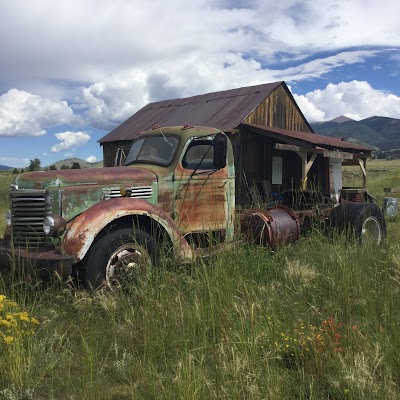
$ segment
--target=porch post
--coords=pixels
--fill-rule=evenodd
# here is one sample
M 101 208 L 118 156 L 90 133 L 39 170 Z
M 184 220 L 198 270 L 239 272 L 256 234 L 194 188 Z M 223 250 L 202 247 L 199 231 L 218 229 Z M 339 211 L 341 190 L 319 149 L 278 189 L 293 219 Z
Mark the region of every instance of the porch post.
M 366 189 L 367 185 L 367 180 L 366 163 L 366 159 L 359 158 L 358 161 L 362 171 L 363 175 L 363 188 Z

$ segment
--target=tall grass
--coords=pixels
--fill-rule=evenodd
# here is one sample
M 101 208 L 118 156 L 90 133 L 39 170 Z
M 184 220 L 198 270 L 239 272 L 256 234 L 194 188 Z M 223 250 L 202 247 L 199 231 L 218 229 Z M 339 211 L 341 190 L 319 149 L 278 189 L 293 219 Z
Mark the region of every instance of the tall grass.
M 0 171 L 0 238 L 2 238 L 5 226 L 5 221 L 6 213 L 9 207 L 9 185 L 11 184 L 14 177 L 11 171 Z
M 40 324 L 34 334 L 25 336 L 11 345 L 0 343 L 0 398 L 9 399 L 256 399 L 398 399 L 400 394 L 400 332 L 400 246 L 398 221 L 388 221 L 388 240 L 381 246 L 362 247 L 341 237 L 327 237 L 316 229 L 294 245 L 279 249 L 273 253 L 265 249 L 243 244 L 230 251 L 222 252 L 185 269 L 177 265 L 159 267 L 146 282 L 137 288 L 113 294 L 75 290 L 60 281 L 44 287 L 27 283 L 26 280 L 2 272 L 0 283 L 0 293 L 19 303 L 20 307 L 39 320 Z M 376 184 L 372 173 L 371 182 L 379 193 L 383 192 L 382 179 Z M 393 172 L 388 187 L 398 182 L 399 173 Z

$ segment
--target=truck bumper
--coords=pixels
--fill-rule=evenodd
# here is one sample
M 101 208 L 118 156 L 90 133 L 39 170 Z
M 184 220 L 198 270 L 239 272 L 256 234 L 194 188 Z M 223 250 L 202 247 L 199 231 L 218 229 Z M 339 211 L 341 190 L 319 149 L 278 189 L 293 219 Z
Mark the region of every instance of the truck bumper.
M 53 250 L 37 250 L 22 248 L 12 248 L 9 241 L 0 240 L 0 272 L 6 268 L 10 268 L 13 265 L 27 270 L 27 271 L 31 270 L 41 275 L 48 275 L 52 276 L 57 275 L 61 277 L 66 277 L 72 274 L 72 257 L 62 255 Z

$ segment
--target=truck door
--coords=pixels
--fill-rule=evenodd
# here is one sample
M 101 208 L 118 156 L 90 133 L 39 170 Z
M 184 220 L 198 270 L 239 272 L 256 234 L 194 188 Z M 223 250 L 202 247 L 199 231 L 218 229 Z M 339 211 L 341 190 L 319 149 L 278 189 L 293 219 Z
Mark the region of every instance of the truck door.
M 176 169 L 174 187 L 174 211 L 175 221 L 180 230 L 184 233 L 209 233 L 215 231 L 225 231 L 228 221 L 228 216 L 230 212 L 227 199 L 227 192 L 233 183 L 234 178 L 229 178 L 228 177 L 228 166 L 218 170 L 214 165 L 214 146 L 213 137 L 194 138 L 186 147 Z

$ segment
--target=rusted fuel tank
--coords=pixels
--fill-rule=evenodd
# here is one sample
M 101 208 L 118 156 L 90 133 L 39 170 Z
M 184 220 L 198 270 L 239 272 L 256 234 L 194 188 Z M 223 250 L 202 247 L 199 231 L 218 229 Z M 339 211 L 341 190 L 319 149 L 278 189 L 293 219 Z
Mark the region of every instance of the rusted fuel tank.
M 300 236 L 300 225 L 297 217 L 292 210 L 283 206 L 279 205 L 267 210 L 250 210 L 244 213 L 241 218 L 241 230 L 246 239 L 254 243 L 269 247 L 273 250 L 281 246 L 290 244 L 296 242 Z

